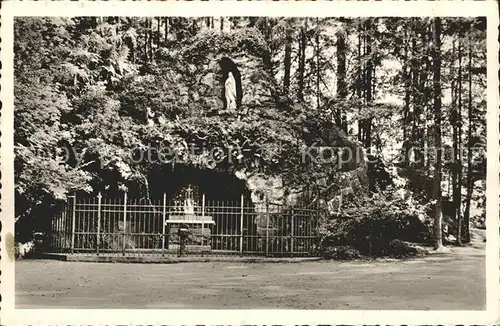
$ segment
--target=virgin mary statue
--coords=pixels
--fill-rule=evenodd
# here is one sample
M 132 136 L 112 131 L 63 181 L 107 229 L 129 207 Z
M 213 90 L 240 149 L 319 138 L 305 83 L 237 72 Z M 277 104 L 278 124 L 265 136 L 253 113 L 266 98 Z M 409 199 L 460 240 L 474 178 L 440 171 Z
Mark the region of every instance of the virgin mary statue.
M 237 103 L 236 98 L 237 98 L 236 87 L 236 82 L 232 72 L 228 72 L 228 75 L 225 81 L 225 93 L 226 101 L 227 107 L 226 105 L 226 110 L 231 111 L 236 111 L 237 107 Z
M 225 108 L 223 109 L 226 111 L 231 111 L 235 112 L 236 110 L 240 109 L 241 105 L 242 97 L 241 74 L 236 65 L 230 58 L 226 57 L 222 57 L 219 61 L 219 66 L 220 66 L 224 83 Z

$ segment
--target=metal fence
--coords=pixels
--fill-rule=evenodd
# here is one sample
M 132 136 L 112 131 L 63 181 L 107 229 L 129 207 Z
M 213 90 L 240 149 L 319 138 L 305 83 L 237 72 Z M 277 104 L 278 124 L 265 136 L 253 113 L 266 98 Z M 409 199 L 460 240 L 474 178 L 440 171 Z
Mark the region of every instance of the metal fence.
M 150 200 L 127 198 L 126 194 L 121 198 L 106 198 L 99 195 L 95 197 L 72 197 L 61 212 L 53 219 L 50 248 L 51 252 L 82 253 L 101 255 L 211 255 L 250 255 L 279 256 L 307 256 L 314 255 L 316 240 L 316 231 L 319 216 L 316 208 L 292 207 L 267 202 L 255 204 L 241 197 L 240 201 L 205 201 L 205 196 L 186 211 L 185 207 L 163 196 L 163 200 Z

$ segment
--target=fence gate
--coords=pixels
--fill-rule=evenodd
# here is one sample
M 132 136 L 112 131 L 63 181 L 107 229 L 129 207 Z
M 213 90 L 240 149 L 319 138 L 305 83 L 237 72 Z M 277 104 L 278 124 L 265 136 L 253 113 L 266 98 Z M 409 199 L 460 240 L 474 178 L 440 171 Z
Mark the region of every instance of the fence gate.
M 319 215 L 317 209 L 294 206 L 285 206 L 273 203 L 253 203 L 241 197 L 240 201 L 206 201 L 204 195 L 199 203 L 180 203 L 175 200 L 169 200 L 165 194 L 161 200 L 147 200 L 127 197 L 126 192 L 122 198 L 110 198 L 99 195 L 94 197 L 72 196 L 64 208 L 52 221 L 51 248 L 52 252 L 83 253 L 101 255 L 160 255 L 164 256 L 193 255 L 260 255 L 272 257 L 281 256 L 314 256 Z

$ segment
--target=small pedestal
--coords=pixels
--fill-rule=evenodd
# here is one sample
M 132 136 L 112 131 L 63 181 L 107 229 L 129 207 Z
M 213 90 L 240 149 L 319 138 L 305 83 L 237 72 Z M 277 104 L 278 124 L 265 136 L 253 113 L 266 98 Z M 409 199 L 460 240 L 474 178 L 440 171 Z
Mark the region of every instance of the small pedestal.
M 186 215 L 170 215 L 166 221 L 168 241 L 167 246 L 168 250 L 178 250 L 180 245 L 180 238 L 178 234 L 179 226 L 187 227 L 188 231 L 188 235 L 185 241 L 186 251 L 188 252 L 211 251 L 211 227 L 216 224 L 211 216 L 191 215 L 184 214 Z

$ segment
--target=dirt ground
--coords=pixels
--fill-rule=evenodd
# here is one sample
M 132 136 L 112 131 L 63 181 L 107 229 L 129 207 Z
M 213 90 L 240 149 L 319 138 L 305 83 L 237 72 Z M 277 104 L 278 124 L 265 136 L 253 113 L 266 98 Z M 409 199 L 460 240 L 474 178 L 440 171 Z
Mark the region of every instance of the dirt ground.
M 484 309 L 486 292 L 484 251 L 472 248 L 463 248 L 448 254 L 404 261 L 346 262 L 327 261 L 296 263 L 226 263 L 128 264 L 68 262 L 45 260 L 24 260 L 16 263 L 16 308 L 186 308 L 241 308 L 341 309 Z
M 68 262 L 48 260 L 26 260 L 16 262 L 16 308 L 146 308 L 209 309 L 213 308 L 232 309 L 269 309 L 278 308 L 301 309 L 403 309 L 422 310 L 453 309 L 484 310 L 486 303 L 484 232 L 476 231 L 470 246 L 451 249 L 451 253 L 433 254 L 422 258 L 399 261 L 395 260 L 359 261 L 350 262 L 324 261 L 296 263 L 240 263 L 218 262 L 167 264 L 133 264 Z

